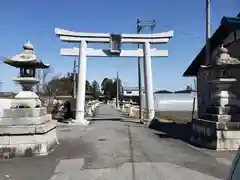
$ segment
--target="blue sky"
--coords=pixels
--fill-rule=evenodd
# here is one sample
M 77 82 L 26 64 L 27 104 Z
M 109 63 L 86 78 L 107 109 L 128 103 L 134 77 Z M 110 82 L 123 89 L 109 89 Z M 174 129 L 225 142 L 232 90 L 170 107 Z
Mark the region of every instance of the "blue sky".
M 167 45 L 158 45 L 157 48 L 165 49 L 169 49 L 169 57 L 152 59 L 153 79 L 153 84 L 154 90 L 161 89 L 178 90 L 184 88 L 186 85 L 193 84 L 193 78 L 183 78 L 182 74 L 200 50 L 204 44 L 205 32 L 205 15 L 204 11 L 205 5 L 205 0 L 120 0 L 122 1 L 98 0 L 81 1 L 79 0 L 40 0 L 1 0 L 0 7 L 0 20 L 1 24 L 0 33 L 0 56 L 12 56 L 18 53 L 22 50 L 22 45 L 29 39 L 34 46 L 36 53 L 45 63 L 51 64 L 53 72 L 50 76 L 62 75 L 73 70 L 73 58 L 69 57 L 61 57 L 59 53 L 61 47 L 72 47 L 75 45 L 61 42 L 54 34 L 54 27 L 62 28 L 76 31 L 87 32 L 122 33 L 136 33 L 136 19 L 145 20 L 149 20 L 156 19 L 156 24 L 155 33 L 171 30 L 175 31 L 174 36 Z M 132 86 L 137 85 L 137 58 L 88 58 L 87 77 L 89 81 L 96 80 L 101 83 L 104 77 L 114 78 L 118 67 L 119 75 L 125 86 Z M 236 16 L 239 12 L 240 0 L 211 0 L 211 28 L 213 33 L 218 26 L 223 15 L 230 16 Z M 15 91 L 19 88 L 11 81 L 18 74 L 18 70 L 4 64 L 0 64 L 1 72 L 0 80 L 3 81 L 1 90 L 6 91 Z M 144 34 L 150 31 L 143 31 Z

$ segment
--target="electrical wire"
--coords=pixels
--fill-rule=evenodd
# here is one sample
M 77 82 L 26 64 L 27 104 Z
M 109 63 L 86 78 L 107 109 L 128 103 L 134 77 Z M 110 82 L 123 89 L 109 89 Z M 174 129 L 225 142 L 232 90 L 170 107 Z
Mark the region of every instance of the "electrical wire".
M 171 29 L 174 29 L 174 31 L 175 31 L 181 34 L 186 36 L 190 36 L 198 40 L 202 40 L 203 39 L 199 36 L 195 36 L 190 33 L 178 30 L 175 30 L 175 29 L 165 24 L 162 24 L 163 26 Z

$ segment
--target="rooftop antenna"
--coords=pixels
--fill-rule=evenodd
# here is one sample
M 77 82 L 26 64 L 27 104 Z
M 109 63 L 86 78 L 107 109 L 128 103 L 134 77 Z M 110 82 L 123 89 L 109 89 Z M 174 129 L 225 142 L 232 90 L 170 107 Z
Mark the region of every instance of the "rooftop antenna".
M 194 90 L 197 91 L 197 85 L 196 78 L 194 78 Z
M 0 81 L 0 92 L 2 92 L 2 87 L 3 81 Z

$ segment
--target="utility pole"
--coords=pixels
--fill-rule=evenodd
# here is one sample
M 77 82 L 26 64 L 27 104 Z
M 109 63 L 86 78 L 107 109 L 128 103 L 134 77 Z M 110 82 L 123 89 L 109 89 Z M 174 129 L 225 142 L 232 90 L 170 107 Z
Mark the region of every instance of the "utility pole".
M 139 99 L 139 118 L 141 121 L 142 117 L 142 87 L 141 78 L 142 80 L 141 74 L 142 70 L 141 57 L 138 57 L 138 83 Z M 151 29 L 151 32 L 152 34 L 155 27 L 155 20 L 151 21 L 140 21 L 138 18 L 137 21 L 137 34 L 139 34 L 140 33 L 142 29 L 147 27 Z M 140 48 L 140 44 L 138 44 L 138 49 Z
M 197 91 L 197 80 L 198 79 L 194 78 L 194 90 Z
M 73 97 L 75 100 L 76 96 L 76 86 L 77 88 L 76 83 L 76 70 L 77 56 L 76 56 L 74 60 L 73 73 Z
M 118 104 L 119 100 L 119 82 L 118 71 L 117 69 L 117 73 L 116 84 L 116 89 L 117 87 L 116 92 L 117 92 L 116 95 L 116 106 L 118 110 L 119 107 L 119 102 Z
M 3 82 L 1 80 L 0 82 L 0 92 L 2 92 L 2 86 Z
M 212 0 L 206 0 L 206 64 L 204 65 L 209 65 L 211 60 L 210 44 L 210 38 L 211 34 L 209 33 L 211 33 L 210 26 L 211 25 L 210 22 L 210 12 L 211 14 L 210 7 L 210 1 Z

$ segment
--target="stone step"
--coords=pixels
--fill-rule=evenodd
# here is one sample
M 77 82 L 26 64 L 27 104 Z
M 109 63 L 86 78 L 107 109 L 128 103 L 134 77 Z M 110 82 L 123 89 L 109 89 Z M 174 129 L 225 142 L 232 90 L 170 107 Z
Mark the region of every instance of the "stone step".
M 192 124 L 197 124 L 205 126 L 208 126 L 213 128 L 216 127 L 216 129 L 223 130 L 240 130 L 240 122 L 227 122 L 227 123 L 212 121 L 208 120 L 199 118 L 195 119 L 193 119 L 191 123 Z
M 240 114 L 228 115 L 214 114 L 210 114 L 204 113 L 203 118 L 204 119 L 213 121 L 217 122 L 221 122 L 225 123 L 230 122 L 240 122 Z
M 38 117 L 45 116 L 47 113 L 47 108 L 45 107 L 42 107 L 38 108 L 26 108 L 10 109 L 5 109 L 4 112 L 3 117 L 6 118 L 11 118 L 15 119 L 13 118 L 29 117 Z
M 225 115 L 240 114 L 240 107 L 232 105 L 232 106 L 223 107 L 219 106 L 208 106 L 206 110 L 206 113 L 209 114 L 216 114 Z

